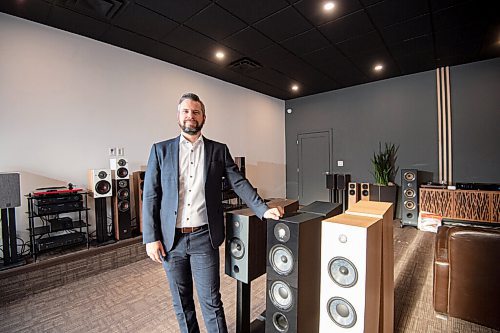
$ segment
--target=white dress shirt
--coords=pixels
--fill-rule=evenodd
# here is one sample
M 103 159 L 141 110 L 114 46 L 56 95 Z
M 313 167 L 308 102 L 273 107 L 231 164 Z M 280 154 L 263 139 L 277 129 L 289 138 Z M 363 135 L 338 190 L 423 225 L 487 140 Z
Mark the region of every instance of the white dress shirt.
M 193 143 L 190 142 L 181 134 L 179 145 L 179 204 L 176 222 L 176 227 L 197 227 L 208 223 L 208 218 L 205 199 L 204 165 L 205 163 L 204 143 L 202 135 Z

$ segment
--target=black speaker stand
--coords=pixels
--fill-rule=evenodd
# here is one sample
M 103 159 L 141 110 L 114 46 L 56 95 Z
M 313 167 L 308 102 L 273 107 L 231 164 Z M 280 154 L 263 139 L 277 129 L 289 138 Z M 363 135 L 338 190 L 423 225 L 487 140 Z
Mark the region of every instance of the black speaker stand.
M 0 267 L 0 271 L 1 270 L 18 266 L 25 264 L 20 261 L 17 251 L 16 221 L 15 218 L 15 208 L 2 208 L 1 211 L 2 231 L 3 251 L 2 256 L 4 261 Z
M 238 280 L 237 282 L 236 323 L 236 333 L 264 333 L 265 329 L 265 317 L 262 315 L 251 323 L 250 322 L 250 312 L 251 290 L 251 285 L 249 282 L 248 284 Z

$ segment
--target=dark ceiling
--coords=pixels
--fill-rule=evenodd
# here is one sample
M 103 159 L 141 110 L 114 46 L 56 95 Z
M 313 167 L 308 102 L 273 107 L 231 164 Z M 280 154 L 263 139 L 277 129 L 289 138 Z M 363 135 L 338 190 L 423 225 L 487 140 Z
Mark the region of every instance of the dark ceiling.
M 0 0 L 0 11 L 64 30 L 127 49 L 174 64 L 284 100 L 388 78 L 496 57 L 500 55 L 499 0 L 333 0 L 335 7 L 331 12 L 325 12 L 322 7 L 326 1 L 309 0 L 53 0 Z M 217 60 L 214 53 L 219 50 L 225 53 L 223 60 Z M 374 64 L 383 64 L 384 68 L 379 73 L 373 70 Z M 295 84 L 299 86 L 296 92 L 290 88 Z

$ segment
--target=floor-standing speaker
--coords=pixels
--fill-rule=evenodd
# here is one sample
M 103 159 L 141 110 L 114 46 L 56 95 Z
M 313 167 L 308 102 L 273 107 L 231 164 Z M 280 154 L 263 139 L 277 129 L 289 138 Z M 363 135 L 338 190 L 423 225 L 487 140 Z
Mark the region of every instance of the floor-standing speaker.
M 422 171 L 415 169 L 402 169 L 401 174 L 402 210 L 401 226 L 408 225 L 418 227 L 419 203 L 419 185 L 432 180 L 432 174 L 428 172 Z
M 343 214 L 322 221 L 321 272 L 320 321 L 319 333 L 346 332 L 377 332 L 379 327 L 379 319 L 382 248 L 382 220 L 378 218 Z
M 108 232 L 107 203 L 107 198 L 113 196 L 112 185 L 112 180 L 111 169 L 92 169 L 88 171 L 88 189 L 90 196 L 94 198 L 94 205 L 96 229 L 96 239 L 98 243 L 103 243 L 109 240 Z
M 136 215 L 135 220 L 140 232 L 142 233 L 142 228 L 143 224 L 142 217 L 143 195 L 144 183 L 145 171 L 135 171 L 132 175 L 132 179 L 134 192 L 135 212 Z
M 320 261 L 321 227 L 322 215 L 307 213 L 299 213 L 267 223 L 267 249 L 268 257 L 267 261 L 266 310 L 266 332 L 284 332 L 311 333 L 318 332 L 319 324 Z
M 360 200 L 360 185 L 359 183 L 351 182 L 348 185 L 348 208 L 350 207 Z
M 128 163 L 126 159 L 122 157 L 122 158 L 110 160 L 110 169 L 112 170 L 113 186 L 113 192 L 112 203 L 114 236 L 116 240 L 120 240 L 129 238 L 132 236 L 131 225 L 130 194 L 130 189 Z
M 394 327 L 394 261 L 393 238 L 393 224 L 394 208 L 393 204 L 388 202 L 368 201 L 359 201 L 347 210 L 346 214 L 358 216 L 367 216 L 382 219 L 382 271 L 381 275 L 382 279 L 380 293 L 380 309 L 379 328 L 378 332 L 383 333 L 393 333 Z

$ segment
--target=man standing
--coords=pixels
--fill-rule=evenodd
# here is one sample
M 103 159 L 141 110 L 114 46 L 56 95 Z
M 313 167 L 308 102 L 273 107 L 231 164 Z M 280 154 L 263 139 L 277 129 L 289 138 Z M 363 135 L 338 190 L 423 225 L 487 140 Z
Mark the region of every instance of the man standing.
M 206 328 L 209 333 L 227 332 L 225 317 L 220 293 L 219 258 L 219 247 L 224 239 L 224 226 L 223 211 L 221 199 L 222 177 L 228 179 L 237 195 L 261 218 L 279 219 L 283 213 L 282 207 L 269 209 L 248 181 L 239 172 L 226 145 L 207 139 L 200 134 L 206 118 L 205 106 L 198 96 L 189 92 L 181 97 L 178 105 L 177 118 L 182 132 L 178 137 L 154 144 L 151 149 L 145 176 L 143 198 L 143 238 L 148 256 L 153 260 L 163 264 L 169 282 L 175 313 L 182 333 L 199 332 L 193 297 L 193 279 L 196 288 Z

